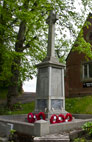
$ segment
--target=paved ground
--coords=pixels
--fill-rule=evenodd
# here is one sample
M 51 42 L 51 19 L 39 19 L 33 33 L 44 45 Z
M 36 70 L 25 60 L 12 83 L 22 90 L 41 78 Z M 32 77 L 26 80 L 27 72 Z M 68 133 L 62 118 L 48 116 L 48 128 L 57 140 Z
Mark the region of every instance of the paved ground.
M 17 98 L 17 102 L 20 102 L 24 104 L 24 103 L 28 103 L 34 101 L 35 99 L 36 93 L 32 92 L 24 92 L 22 95 Z M 0 98 L 0 106 L 2 104 L 6 104 L 6 100 L 1 100 Z
M 24 92 L 23 95 L 19 96 L 17 99 L 17 101 L 22 103 L 25 104 L 23 103 L 28 103 L 34 101 L 35 99 L 36 93 L 32 92 Z

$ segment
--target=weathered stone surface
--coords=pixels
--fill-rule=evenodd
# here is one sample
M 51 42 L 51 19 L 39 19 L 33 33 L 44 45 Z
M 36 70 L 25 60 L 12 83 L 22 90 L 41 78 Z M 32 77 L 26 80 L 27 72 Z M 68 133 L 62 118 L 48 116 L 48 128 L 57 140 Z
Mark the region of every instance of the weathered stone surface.
M 36 96 L 39 97 L 40 97 L 44 95 L 44 99 L 46 95 L 47 97 L 48 91 L 48 68 L 41 68 L 43 69 L 39 69 L 38 76 L 38 81 L 37 92 Z M 39 96 L 39 95 L 40 95 L 41 96 Z
M 34 138 L 34 142 L 69 142 L 70 141 L 69 136 L 68 134 L 55 134 L 51 135 L 47 135 L 42 137 L 36 137 Z
M 47 134 L 49 134 L 49 122 L 48 121 L 40 120 L 34 123 L 34 136 L 43 136 Z
M 61 110 L 63 106 L 63 100 L 57 99 L 52 99 L 51 102 L 51 108 L 53 108 L 55 110 Z
M 9 123 L 0 122 L 0 137 L 8 137 L 10 135 L 11 125 L 10 126 Z M 13 128 L 12 126 L 12 130 Z M 12 125 L 13 126 L 13 124 Z
M 8 138 L 4 137 L 6 138 L 0 137 L 0 142 L 8 142 Z
M 54 11 L 50 11 L 50 14 L 47 20 L 48 25 L 49 25 L 48 42 L 47 52 L 47 56 L 43 61 L 43 62 L 37 65 L 38 71 L 37 82 L 36 99 L 35 108 L 35 112 L 37 113 L 41 111 L 46 112 L 46 116 L 49 117 L 50 117 L 50 115 L 54 113 L 58 114 L 60 110 L 62 114 L 64 111 L 65 113 L 65 101 L 64 84 L 64 65 L 59 63 L 59 62 L 55 56 L 54 39 L 55 41 L 55 23 L 58 18 L 57 17 L 56 13 Z M 57 110 L 57 112 L 53 112 L 53 110 Z
M 36 121 L 34 124 L 23 122 L 12 120 L 4 119 L 4 116 L 2 120 L 0 117 L 0 132 L 4 137 L 7 136 L 7 130 L 8 130 L 9 130 L 13 127 L 8 127 L 10 128 L 8 129 L 7 128 L 7 125 L 6 124 L 10 125 L 8 126 L 11 126 L 12 123 L 14 125 L 13 129 L 20 133 L 23 133 L 28 135 L 40 137 L 45 135 L 49 135 L 47 134 L 51 135 L 57 133 L 59 134 L 60 133 L 73 130 L 76 129 L 80 129 L 83 125 L 84 123 L 88 122 L 92 122 L 92 118 L 90 119 L 74 119 L 70 122 L 59 123 L 55 124 L 50 124 L 50 122 L 49 121 L 39 120 L 41 121 Z M 10 116 L 9 117 L 10 119 Z
M 59 66 L 57 63 L 57 68 L 55 63 L 55 65 L 51 63 L 48 63 L 46 66 L 48 67 L 45 67 L 45 62 L 44 64 L 40 66 L 39 64 L 38 68 L 38 72 L 37 85 L 37 90 L 36 95 L 37 93 L 36 100 L 35 111 L 36 113 L 41 111 L 46 112 L 44 111 L 47 110 L 46 113 L 52 114 L 54 113 L 58 114 L 59 112 L 61 113 L 65 113 L 65 101 L 64 84 L 64 67 L 59 64 Z M 57 112 L 53 112 L 53 110 L 57 110 Z
M 7 135 L 7 125 L 5 123 L 1 122 L 0 123 L 0 137 L 6 137 Z
M 55 24 L 58 19 L 58 17 L 54 11 L 52 10 L 51 9 L 49 17 L 47 19 L 47 21 L 46 21 L 49 26 L 48 40 L 48 45 L 47 56 L 49 56 L 50 58 L 50 56 L 54 57 L 55 55 L 54 40 L 55 42 Z
M 92 118 L 92 114 L 73 114 L 73 117 L 77 119 L 91 119 Z
M 63 88 L 61 87 L 63 87 L 62 80 L 62 69 L 56 68 L 52 68 L 51 77 L 51 90 L 52 94 L 51 94 L 54 98 L 54 96 L 57 97 L 55 96 L 60 97 L 64 96 L 63 95 L 63 91 L 62 93 Z
M 47 100 L 43 99 L 39 99 L 38 101 L 37 99 L 37 105 L 39 110 L 41 110 L 47 108 Z
M 0 119 L 13 120 L 21 121 L 21 122 L 25 121 L 25 119 L 27 116 L 27 114 L 22 114 L 20 115 L 2 115 L 1 114 Z
M 42 138 L 44 139 L 36 138 L 35 138 L 33 142 L 70 142 L 70 140 L 68 139 L 56 139 L 58 138 L 55 139 L 51 138 L 53 139 L 48 139 Z

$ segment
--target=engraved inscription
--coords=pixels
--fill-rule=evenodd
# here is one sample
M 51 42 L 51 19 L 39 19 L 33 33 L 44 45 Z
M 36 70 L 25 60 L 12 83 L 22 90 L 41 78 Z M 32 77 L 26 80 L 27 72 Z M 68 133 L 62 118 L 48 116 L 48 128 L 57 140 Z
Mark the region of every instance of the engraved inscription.
M 38 109 L 43 109 L 47 108 L 47 100 L 43 99 L 38 99 L 37 101 L 37 105 Z
M 54 99 L 52 100 L 51 101 L 51 108 L 54 108 L 54 110 L 61 110 L 61 109 L 63 106 L 63 100 Z
M 39 72 L 39 76 L 37 84 L 38 84 L 37 87 L 37 94 L 39 97 L 42 96 L 47 96 L 48 90 L 48 68 L 42 68 L 44 69 L 40 69 Z
M 59 97 L 63 96 L 62 93 L 62 82 L 61 69 L 52 68 L 52 81 L 50 82 L 52 82 L 51 86 L 52 96 L 56 96 Z

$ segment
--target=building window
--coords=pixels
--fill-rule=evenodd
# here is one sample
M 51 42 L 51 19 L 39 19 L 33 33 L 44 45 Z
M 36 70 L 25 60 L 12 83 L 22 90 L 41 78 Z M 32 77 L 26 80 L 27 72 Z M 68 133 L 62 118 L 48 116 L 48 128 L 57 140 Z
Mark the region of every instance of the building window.
M 83 64 L 83 79 L 88 79 L 92 78 L 92 62 L 87 63 Z

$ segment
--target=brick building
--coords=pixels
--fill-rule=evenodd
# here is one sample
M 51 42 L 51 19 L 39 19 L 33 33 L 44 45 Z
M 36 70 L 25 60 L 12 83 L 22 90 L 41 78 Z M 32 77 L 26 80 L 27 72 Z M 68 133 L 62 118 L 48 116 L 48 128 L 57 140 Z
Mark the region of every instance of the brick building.
M 66 68 L 65 83 L 65 87 L 66 97 L 72 97 L 88 95 L 92 95 L 92 60 L 89 60 L 87 61 L 84 54 L 82 53 L 77 52 L 79 51 L 73 51 L 71 50 L 66 60 Z M 88 27 L 90 28 L 85 28 L 83 29 L 83 33 L 85 40 L 91 43 L 92 45 L 92 24 Z M 88 19 L 87 17 L 87 21 L 91 21 L 89 22 L 92 23 L 92 14 L 89 14 Z

